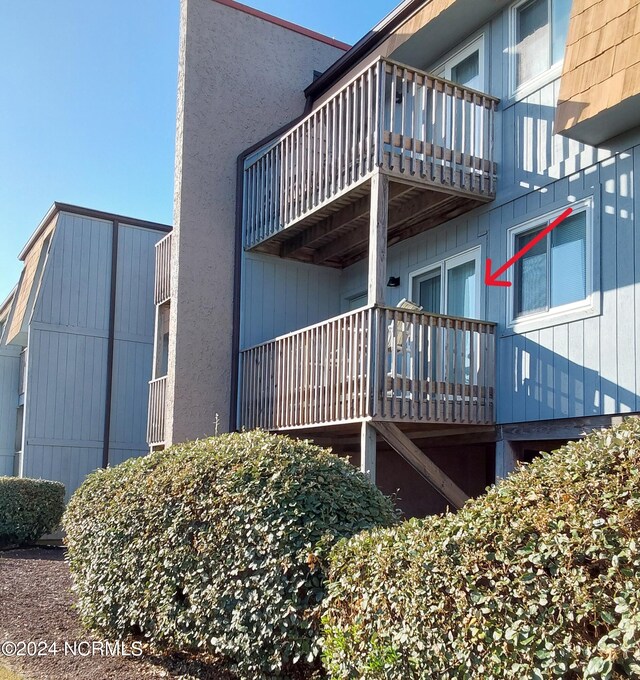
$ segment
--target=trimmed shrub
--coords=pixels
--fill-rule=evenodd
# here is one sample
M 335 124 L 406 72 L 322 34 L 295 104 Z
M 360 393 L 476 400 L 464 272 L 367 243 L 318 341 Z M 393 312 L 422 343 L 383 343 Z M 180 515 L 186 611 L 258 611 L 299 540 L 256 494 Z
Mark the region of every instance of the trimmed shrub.
M 114 637 L 142 635 L 157 646 L 173 651 L 201 651 L 225 657 L 231 669 L 247 678 L 284 675 L 317 665 L 320 605 L 325 593 L 324 561 L 330 547 L 341 538 L 378 525 L 391 525 L 398 518 L 392 504 L 356 469 L 347 462 L 310 443 L 257 431 L 216 437 L 179 446 L 91 474 L 71 500 L 64 519 L 70 563 L 82 619 L 92 629 Z
M 458 514 L 408 522 L 396 528 L 366 532 L 336 546 L 332 552 L 329 589 L 324 617 L 325 666 L 334 678 L 515 679 L 640 677 L 640 419 L 634 418 L 612 430 L 593 433 L 581 442 L 571 443 L 551 455 L 546 454 L 488 491 L 485 496 L 468 502 Z
M 33 543 L 43 535 L 54 531 L 59 527 L 64 510 L 65 487 L 62 483 L 50 481 L 11 477 L 0 477 L 0 547 Z

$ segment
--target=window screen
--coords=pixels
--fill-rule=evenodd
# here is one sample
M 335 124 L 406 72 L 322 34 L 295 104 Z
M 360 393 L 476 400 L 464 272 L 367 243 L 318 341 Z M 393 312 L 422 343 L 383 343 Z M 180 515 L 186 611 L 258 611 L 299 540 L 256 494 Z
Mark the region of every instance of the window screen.
M 525 82 L 539 75 L 549 68 L 549 29 L 548 0 L 533 0 L 518 8 L 516 16 L 516 24 L 517 84 Z
M 543 239 L 524 255 L 516 264 L 516 314 L 524 314 L 547 309 L 547 246 L 546 239 Z M 515 249 L 517 253 L 539 234 L 541 230 L 537 230 L 517 236 Z
M 551 306 L 555 307 L 586 299 L 586 215 L 585 211 L 573 214 L 551 232 Z
M 419 278 L 414 287 L 414 297 L 419 305 L 422 306 L 425 312 L 436 313 L 441 313 L 441 276 L 439 272 L 432 272 L 424 277 Z

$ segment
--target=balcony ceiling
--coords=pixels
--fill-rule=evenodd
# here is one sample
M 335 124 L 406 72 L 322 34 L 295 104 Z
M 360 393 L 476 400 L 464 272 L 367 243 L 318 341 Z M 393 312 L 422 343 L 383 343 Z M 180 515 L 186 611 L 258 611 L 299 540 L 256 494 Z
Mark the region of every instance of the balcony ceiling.
M 368 248 L 370 197 L 370 182 L 366 182 L 327 206 L 254 248 L 254 250 L 314 264 L 339 268 L 347 267 L 367 256 Z M 459 195 L 392 180 L 390 184 L 389 199 L 388 244 L 390 246 L 444 223 L 486 202 L 466 195 Z

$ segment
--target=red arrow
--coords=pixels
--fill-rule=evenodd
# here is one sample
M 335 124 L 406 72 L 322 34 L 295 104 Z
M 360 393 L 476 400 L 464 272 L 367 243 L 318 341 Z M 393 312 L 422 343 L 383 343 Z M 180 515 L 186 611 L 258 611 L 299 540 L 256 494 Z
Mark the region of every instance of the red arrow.
M 499 281 L 497 279 L 519 260 L 523 256 L 550 233 L 554 229 L 573 213 L 573 208 L 568 208 L 555 220 L 544 229 L 494 273 L 491 273 L 492 265 L 492 259 L 486 258 L 485 284 L 488 286 L 511 287 L 512 283 L 509 281 Z

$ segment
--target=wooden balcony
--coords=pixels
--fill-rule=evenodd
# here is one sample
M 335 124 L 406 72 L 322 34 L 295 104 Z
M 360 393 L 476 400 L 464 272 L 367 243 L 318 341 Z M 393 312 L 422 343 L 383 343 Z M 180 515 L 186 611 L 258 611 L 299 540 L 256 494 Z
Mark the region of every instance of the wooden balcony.
M 400 423 L 492 425 L 495 419 L 494 408 L 495 324 L 486 322 L 380 307 L 367 307 L 281 337 L 242 352 L 240 412 L 240 426 L 249 429 L 282 430 L 359 422 L 367 419 Z
M 150 381 L 149 386 L 149 399 L 147 429 L 147 442 L 152 449 L 164 446 L 165 442 L 165 417 L 166 395 L 166 383 L 167 379 L 166 376 Z
M 386 59 L 378 59 L 325 103 L 284 134 L 247 158 L 244 167 L 243 208 L 244 248 L 341 268 L 365 256 L 366 250 L 370 179 L 375 172 L 386 173 L 390 178 L 388 242 L 397 242 L 472 209 L 495 198 L 496 174 L 493 133 L 497 99 Z
M 171 297 L 171 262 L 172 240 L 172 233 L 168 234 L 155 245 L 155 281 L 154 296 L 156 305 L 160 305 L 168 301 Z

